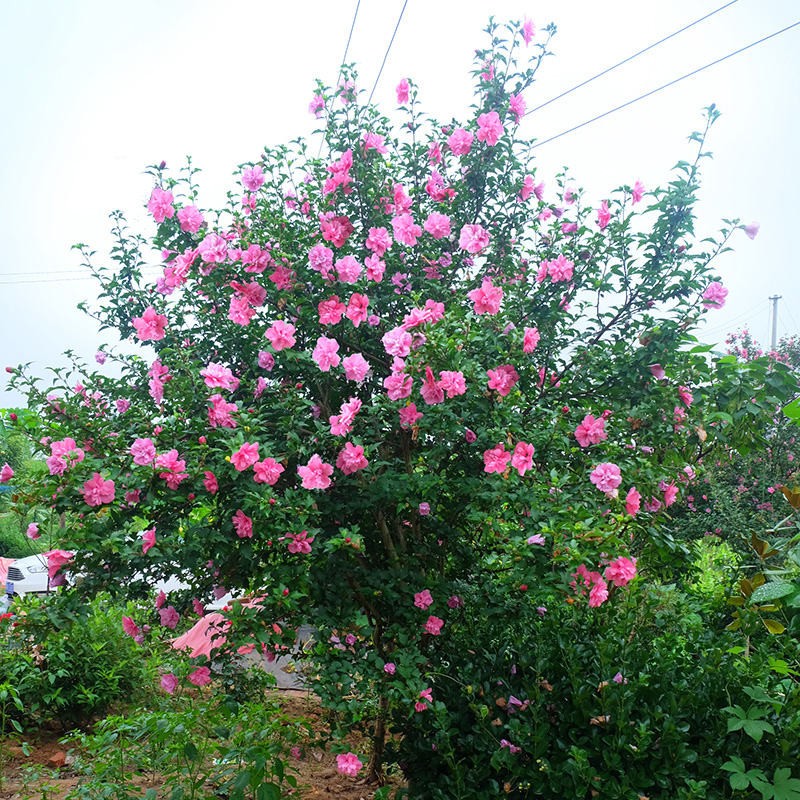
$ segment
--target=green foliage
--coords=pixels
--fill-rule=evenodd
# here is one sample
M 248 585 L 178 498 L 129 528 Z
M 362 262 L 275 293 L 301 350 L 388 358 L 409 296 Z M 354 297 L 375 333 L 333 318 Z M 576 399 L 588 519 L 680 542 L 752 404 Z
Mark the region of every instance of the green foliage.
M 14 603 L 14 616 L 0 622 L 0 681 L 13 685 L 21 704 L 12 710 L 14 722 L 30 729 L 54 718 L 66 727 L 85 722 L 123 700 L 128 700 L 148 685 L 152 677 L 140 648 L 122 632 L 119 610 L 109 605 L 108 597 L 100 596 L 86 606 L 65 607 L 49 598 L 29 598 Z
M 276 700 L 252 697 L 241 704 L 208 696 L 181 695 L 174 698 L 165 697 L 154 707 L 123 715 L 106 717 L 91 733 L 75 733 L 68 739 L 77 749 L 77 768 L 83 776 L 69 796 L 72 800 L 94 800 L 101 797 L 125 800 L 142 796 L 142 775 L 151 787 L 147 791 L 166 797 L 197 800 L 222 796 L 235 800 L 271 800 L 282 797 L 297 784 L 289 762 L 291 748 L 308 738 L 307 723 L 285 716 Z

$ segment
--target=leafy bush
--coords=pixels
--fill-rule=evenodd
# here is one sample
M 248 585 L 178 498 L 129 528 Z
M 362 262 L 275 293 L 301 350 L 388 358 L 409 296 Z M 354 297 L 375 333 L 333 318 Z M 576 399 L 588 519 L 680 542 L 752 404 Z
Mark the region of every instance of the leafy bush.
M 56 719 L 66 727 L 85 722 L 123 700 L 129 700 L 151 684 L 153 676 L 141 649 L 123 633 L 120 621 L 122 611 L 111 604 L 107 596 L 98 596 L 85 607 L 75 604 L 70 608 L 52 598 L 29 598 L 15 603 L 13 616 L 0 622 L 0 683 L 9 682 L 15 687 L 22 704 L 13 715 L 26 727 L 34 727 L 49 719 Z

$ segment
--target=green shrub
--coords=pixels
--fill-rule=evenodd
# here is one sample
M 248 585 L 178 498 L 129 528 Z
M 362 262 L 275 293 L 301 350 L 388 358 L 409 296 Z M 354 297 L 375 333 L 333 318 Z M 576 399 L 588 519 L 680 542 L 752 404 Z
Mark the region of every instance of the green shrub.
M 151 684 L 151 674 L 141 648 L 123 633 L 121 623 L 122 609 L 110 606 L 107 597 L 99 596 L 85 608 L 55 605 L 46 598 L 28 598 L 15 604 L 15 617 L 3 621 L 0 631 L 0 683 L 8 682 L 15 686 L 22 703 L 17 717 L 24 727 L 37 725 L 48 719 L 56 719 L 66 726 L 84 722 L 123 699 L 129 699 L 144 686 Z

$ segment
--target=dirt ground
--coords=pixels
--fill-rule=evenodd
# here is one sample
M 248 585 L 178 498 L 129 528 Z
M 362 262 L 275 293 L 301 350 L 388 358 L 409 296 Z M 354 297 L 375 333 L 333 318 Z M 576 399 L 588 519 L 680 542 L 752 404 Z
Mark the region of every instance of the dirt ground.
M 0 785 L 0 800 L 64 800 L 70 791 L 80 783 L 80 777 L 72 767 L 73 758 L 71 752 L 59 741 L 64 731 L 41 731 L 38 737 L 25 736 L 30 754 L 25 754 L 21 746 L 4 742 L 0 746 L 5 748 L 5 756 L 0 755 L 0 765 L 3 775 Z M 372 800 L 376 787 L 367 785 L 359 779 L 341 775 L 336 771 L 335 755 L 318 747 L 310 747 L 291 763 L 299 787 L 287 795 L 302 800 L 324 800 L 328 798 L 339 800 Z M 309 718 L 322 724 L 318 703 L 308 692 L 296 690 L 283 690 L 279 694 L 286 712 L 293 716 Z M 142 778 L 142 794 L 149 788 L 158 788 L 158 782 L 147 782 Z

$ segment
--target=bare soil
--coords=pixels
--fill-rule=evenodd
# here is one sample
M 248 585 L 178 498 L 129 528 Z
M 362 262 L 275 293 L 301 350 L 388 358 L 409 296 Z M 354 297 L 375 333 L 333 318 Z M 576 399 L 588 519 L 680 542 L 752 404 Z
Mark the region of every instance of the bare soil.
M 0 800 L 64 800 L 72 789 L 79 785 L 81 777 L 73 767 L 73 754 L 60 740 L 63 736 L 63 730 L 42 730 L 35 736 L 26 736 L 28 755 L 19 744 L 0 740 L 0 768 L 2 772 L 0 783 Z M 324 800 L 328 798 L 339 800 L 372 800 L 377 787 L 368 785 L 362 780 L 337 773 L 335 755 L 318 745 L 302 749 L 298 758 L 292 759 L 291 766 L 298 783 L 297 790 L 286 789 L 287 795 L 300 800 Z M 284 690 L 277 693 L 285 710 L 290 716 L 307 719 L 321 731 L 325 724 L 318 701 L 308 692 L 296 690 Z M 142 794 L 149 788 L 159 788 L 159 780 L 143 777 L 141 784 Z

